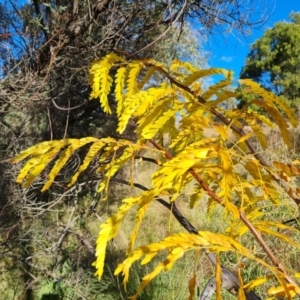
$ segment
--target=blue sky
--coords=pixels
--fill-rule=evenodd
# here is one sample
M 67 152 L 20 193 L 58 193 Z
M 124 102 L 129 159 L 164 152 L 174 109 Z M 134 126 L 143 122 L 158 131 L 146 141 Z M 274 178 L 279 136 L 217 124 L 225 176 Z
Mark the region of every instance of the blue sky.
M 254 29 L 249 36 L 245 37 L 237 36 L 233 34 L 220 36 L 221 35 L 211 35 L 208 39 L 205 49 L 210 53 L 208 64 L 212 67 L 219 67 L 234 70 L 235 78 L 238 79 L 240 71 L 244 64 L 246 57 L 250 50 L 250 46 L 252 43 L 263 35 L 264 30 L 273 26 L 277 21 L 289 21 L 289 15 L 292 11 L 296 12 L 300 12 L 300 0 L 264 0 L 263 3 L 269 3 L 269 9 L 272 13 L 265 24 L 259 29 Z M 23 4 L 29 0 L 17 0 L 17 4 Z M 263 9 L 259 7 L 259 0 L 255 0 L 257 3 L 258 10 Z M 4 0 L 0 0 L 0 3 L 4 3 Z
M 300 0 L 278 0 L 270 4 L 274 11 L 265 24 L 259 29 L 253 30 L 251 34 L 247 38 L 237 37 L 233 35 L 229 35 L 224 37 L 217 37 L 213 36 L 209 39 L 205 49 L 211 53 L 210 59 L 208 62 L 211 67 L 220 67 L 233 70 L 235 74 L 235 78 L 237 79 L 245 61 L 246 57 L 250 50 L 250 45 L 256 40 L 262 36 L 265 29 L 270 28 L 278 21 L 289 21 L 289 15 L 292 11 L 296 12 L 300 12 Z

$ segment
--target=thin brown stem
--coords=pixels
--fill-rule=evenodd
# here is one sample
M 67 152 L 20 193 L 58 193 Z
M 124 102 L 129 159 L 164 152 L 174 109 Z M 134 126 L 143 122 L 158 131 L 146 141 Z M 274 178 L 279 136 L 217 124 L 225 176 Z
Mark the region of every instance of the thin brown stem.
M 243 222 L 248 228 L 255 238 L 259 243 L 274 265 L 284 276 L 288 283 L 295 285 L 297 285 L 292 279 L 285 271 L 282 265 L 269 247 L 264 240 L 260 234 L 256 229 L 246 217 L 244 213 L 245 212 L 240 212 L 240 218 Z
M 159 197 L 156 197 L 155 200 L 157 201 L 171 212 L 176 219 L 181 225 L 185 229 L 192 234 L 198 234 L 198 231 L 196 229 L 181 213 L 174 202 L 170 203 Z M 222 282 L 225 283 L 224 288 L 235 295 L 235 290 L 239 289 L 239 282 L 237 276 L 231 271 L 227 268 L 221 264 L 222 270 Z M 262 300 L 252 291 L 249 292 L 245 291 L 246 299 L 249 300 Z M 205 253 L 213 265 L 216 265 L 216 257 L 214 253 L 208 252 L 204 249 Z M 130 182 L 123 179 L 117 178 L 112 178 L 111 181 L 116 182 L 130 186 L 133 185 Z M 135 187 L 144 191 L 148 191 L 149 189 L 142 185 L 138 183 L 133 183 L 134 188 Z M 155 163 L 155 160 L 151 160 L 152 163 Z M 205 292 L 203 290 L 202 294 Z
M 248 138 L 245 142 L 252 155 L 259 161 L 262 166 L 266 167 L 267 171 L 274 179 L 285 191 L 295 202 L 298 206 L 300 203 L 300 197 L 293 192 L 290 188 L 287 183 L 282 180 L 278 175 L 273 172 L 271 173 L 269 170 L 271 167 L 266 161 L 255 149 L 251 141 Z M 229 120 L 223 115 L 213 108 L 208 108 L 209 111 L 226 125 L 229 126 L 236 133 L 241 137 L 246 135 L 243 129 L 231 124 L 231 121 Z M 164 75 L 171 83 L 184 90 L 190 94 L 194 97 L 193 91 L 187 86 L 179 82 L 175 79 L 166 71 L 162 68 L 151 64 L 146 64 L 146 65 L 155 67 L 157 71 Z M 199 103 L 204 104 L 206 103 L 205 99 L 199 95 L 197 98 Z
M 241 220 L 248 228 L 258 242 L 264 250 L 265 252 L 272 262 L 276 267 L 285 277 L 287 281 L 288 282 L 296 285 L 293 280 L 289 277 L 282 266 L 282 265 L 273 253 L 272 251 L 259 233 L 251 223 L 246 217 L 244 213 L 245 212 L 239 211 L 239 215 Z M 225 205 L 224 201 L 215 194 L 209 187 L 193 169 L 190 169 L 189 171 L 202 187 L 210 197 L 224 207 L 225 207 Z M 153 140 L 149 140 L 149 141 L 153 146 L 159 150 L 163 151 L 166 158 L 172 160 L 173 156 Z

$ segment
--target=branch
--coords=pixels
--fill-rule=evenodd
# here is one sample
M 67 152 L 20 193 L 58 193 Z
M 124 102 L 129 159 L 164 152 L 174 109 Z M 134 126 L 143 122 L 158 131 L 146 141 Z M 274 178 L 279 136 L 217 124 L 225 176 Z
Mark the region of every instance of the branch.
M 38 2 L 37 0 L 33 0 L 34 8 L 35 6 L 35 11 L 37 15 L 40 20 L 41 28 L 43 33 L 45 37 L 46 43 L 49 39 L 48 34 L 46 30 L 45 29 L 45 25 L 42 15 L 40 11 Z
M 190 233 L 194 234 L 198 234 L 198 232 L 195 228 L 181 213 L 178 209 L 174 202 L 172 204 L 159 197 L 154 198 L 161 204 L 169 210 L 170 210 L 178 222 Z M 132 185 L 131 183 L 125 180 L 117 178 L 114 178 L 110 181 L 116 182 L 130 186 Z M 140 184 L 136 183 L 133 183 L 133 186 L 144 191 L 148 191 L 149 189 Z
M 164 37 L 169 31 L 172 27 L 173 26 L 169 26 L 163 33 L 158 36 L 155 40 L 138 50 L 131 54 L 130 53 L 130 57 L 134 57 L 135 56 L 142 51 L 147 49 L 152 46 Z M 176 17 L 176 19 L 172 22 L 175 23 L 179 20 L 179 19 L 183 13 L 187 3 L 187 0 L 184 0 L 184 1 L 183 5 L 181 9 Z
M 268 246 L 260 234 L 246 217 L 243 211 L 239 211 L 240 220 L 245 224 L 258 242 L 264 250 L 265 252 L 272 262 L 277 268 L 285 277 L 286 281 L 291 284 L 296 285 L 294 281 L 292 279 L 286 272 L 279 261 Z M 210 197 L 220 204 L 221 206 L 225 207 L 225 204 L 223 200 L 216 195 L 202 179 L 193 169 L 190 169 L 189 171 L 202 187 Z M 173 157 L 172 155 L 159 145 L 153 140 L 149 140 L 150 143 L 156 148 L 161 151 L 164 151 L 164 154 L 167 159 L 172 159 Z
M 175 202 L 170 203 L 159 197 L 155 197 L 156 202 L 157 201 L 169 210 L 180 224 L 182 225 L 182 227 L 192 234 L 198 234 L 198 232 L 195 228 L 181 213 L 176 206 Z M 222 271 L 222 287 L 231 293 L 238 290 L 239 286 L 239 281 L 237 275 L 225 267 L 226 266 L 221 265 Z M 209 282 L 203 291 L 199 299 L 200 300 L 205 300 L 210 299 L 212 295 L 216 290 L 215 283 L 215 277 L 209 281 Z M 246 300 L 260 300 L 262 299 L 252 291 L 248 292 L 245 291 Z M 132 183 L 122 179 L 116 178 L 111 178 L 111 182 L 116 182 L 130 186 L 132 186 Z M 208 257 L 212 264 L 216 265 L 216 258 L 214 254 L 203 250 Z M 138 188 L 144 191 L 148 191 L 149 189 L 138 183 L 133 183 L 134 187 Z M 154 159 L 151 162 L 155 163 Z
M 89 20 L 90 15 L 88 11 L 80 20 L 75 21 L 71 18 L 67 24 L 64 30 L 56 35 L 56 39 L 58 35 L 58 42 L 57 39 L 46 51 L 52 55 L 48 55 L 48 61 L 41 67 L 39 71 L 41 71 L 48 63 L 52 56 L 52 61 L 60 53 L 73 41 L 78 37 L 84 34 L 87 30 L 91 24 L 98 16 L 100 14 L 109 7 L 109 5 L 113 0 L 98 0 L 93 7 L 93 14 L 91 19 Z M 41 48 L 42 50 L 49 42 L 47 38 L 48 42 L 44 44 Z M 51 38 L 54 40 L 55 35 Z
M 254 146 L 248 138 L 245 142 L 252 155 L 259 161 L 262 166 L 266 167 L 266 170 L 274 179 L 295 202 L 298 206 L 300 203 L 300 197 L 296 195 L 293 191 L 290 191 L 289 187 L 286 182 L 285 182 L 276 174 L 270 172 L 271 167 L 262 156 L 261 154 L 257 153 Z M 241 137 L 246 135 L 243 128 L 244 127 L 240 128 L 234 125 L 232 125 L 230 120 L 229 120 L 215 109 L 213 108 L 208 108 L 208 110 L 226 125 L 228 126 L 236 133 Z M 153 67 L 159 72 L 165 76 L 171 83 L 184 90 L 190 94 L 195 98 L 193 91 L 188 87 L 179 82 L 171 76 L 162 68 L 152 64 L 146 63 L 145 65 Z M 206 104 L 205 98 L 198 96 L 197 98 L 200 104 Z

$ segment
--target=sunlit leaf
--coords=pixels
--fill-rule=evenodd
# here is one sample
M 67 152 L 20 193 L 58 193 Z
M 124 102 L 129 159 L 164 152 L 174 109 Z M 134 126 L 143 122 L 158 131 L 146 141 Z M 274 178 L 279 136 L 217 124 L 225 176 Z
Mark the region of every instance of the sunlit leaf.
M 263 284 L 269 280 L 274 278 L 274 275 L 267 275 L 269 276 L 261 277 L 257 278 L 249 282 L 248 284 L 244 285 L 244 290 L 245 288 L 248 292 L 249 291 Z
M 221 294 L 222 278 L 222 270 L 220 260 L 219 253 L 217 253 L 216 258 L 216 299 L 218 300 L 222 300 Z
M 196 280 L 196 273 L 194 270 L 193 275 L 189 281 L 189 298 L 187 299 L 192 300 L 194 299 L 196 284 L 197 283 Z
M 288 296 L 294 298 L 297 294 L 299 297 L 300 293 L 300 288 L 292 284 L 286 284 L 286 286 L 271 287 L 268 291 L 268 294 L 271 295 L 275 295 L 278 297 L 283 297 Z

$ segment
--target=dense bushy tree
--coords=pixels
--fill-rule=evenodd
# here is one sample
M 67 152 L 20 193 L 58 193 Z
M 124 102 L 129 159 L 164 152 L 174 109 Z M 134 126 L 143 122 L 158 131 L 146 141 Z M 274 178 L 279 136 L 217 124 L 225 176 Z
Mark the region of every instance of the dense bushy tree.
M 283 96 L 288 100 L 295 102 L 300 100 L 300 84 L 299 80 L 300 72 L 300 13 L 292 13 L 290 16 L 291 22 L 279 22 L 274 25 L 274 27 L 265 31 L 264 35 L 251 46 L 251 50 L 247 58 L 245 66 L 242 71 L 241 76 L 243 78 L 251 78 L 261 83 L 267 88 L 279 95 Z

